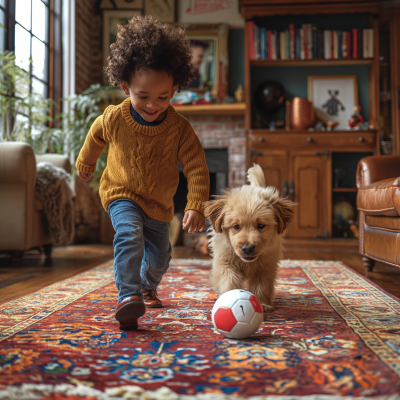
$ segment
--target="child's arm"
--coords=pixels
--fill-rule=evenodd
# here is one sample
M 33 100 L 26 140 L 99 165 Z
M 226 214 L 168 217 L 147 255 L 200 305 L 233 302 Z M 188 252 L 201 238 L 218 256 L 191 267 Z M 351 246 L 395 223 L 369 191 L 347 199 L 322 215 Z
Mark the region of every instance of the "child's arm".
M 183 222 L 183 229 L 190 227 L 189 233 L 205 230 L 205 218 L 203 214 L 203 202 L 208 200 L 209 194 L 209 173 L 203 148 L 198 138 L 189 122 L 185 121 L 186 125 L 184 125 L 179 145 L 178 158 L 183 167 L 183 172 L 188 182 L 188 190 L 187 205 L 185 211 L 185 216 Z
M 77 159 L 76 166 L 78 172 L 78 176 L 82 179 L 86 181 L 90 180 L 96 168 L 96 164 L 97 160 L 108 143 L 105 137 L 103 127 L 103 116 L 99 116 L 92 125 L 88 134 L 86 138 L 83 146 Z

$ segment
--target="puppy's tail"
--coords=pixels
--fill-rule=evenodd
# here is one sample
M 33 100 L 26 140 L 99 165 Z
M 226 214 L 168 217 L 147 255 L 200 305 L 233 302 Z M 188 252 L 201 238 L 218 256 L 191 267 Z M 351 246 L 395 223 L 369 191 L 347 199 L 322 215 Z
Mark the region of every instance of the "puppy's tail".
M 262 169 L 258 164 L 254 164 L 254 166 L 249 169 L 248 172 L 247 176 L 248 180 L 252 186 L 265 187 L 266 187 L 265 175 Z

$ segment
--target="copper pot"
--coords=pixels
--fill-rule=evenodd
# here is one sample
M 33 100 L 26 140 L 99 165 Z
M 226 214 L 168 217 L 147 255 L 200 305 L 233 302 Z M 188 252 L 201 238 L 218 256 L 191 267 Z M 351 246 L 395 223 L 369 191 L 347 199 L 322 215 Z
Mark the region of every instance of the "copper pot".
M 295 129 L 306 129 L 313 126 L 315 117 L 314 114 L 314 108 L 312 103 L 304 98 L 296 97 L 290 102 L 289 113 L 289 118 L 290 128 Z

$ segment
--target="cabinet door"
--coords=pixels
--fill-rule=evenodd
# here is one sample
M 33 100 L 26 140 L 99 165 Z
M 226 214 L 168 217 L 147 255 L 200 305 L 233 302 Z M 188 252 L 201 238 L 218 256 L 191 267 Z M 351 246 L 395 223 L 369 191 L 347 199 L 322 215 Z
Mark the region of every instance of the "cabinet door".
M 296 215 L 289 232 L 289 237 L 314 237 L 329 234 L 329 224 L 330 212 L 328 192 L 329 191 L 330 177 L 328 173 L 329 169 L 329 162 L 323 154 L 318 155 L 308 152 L 291 152 L 291 160 L 290 167 L 291 177 L 290 186 L 294 192 L 294 196 L 293 200 L 297 203 Z
M 264 172 L 265 177 L 267 186 L 272 186 L 276 187 L 279 191 L 281 196 L 288 196 L 289 160 L 288 153 L 284 151 L 263 151 L 260 153 L 256 153 L 252 158 L 252 163 L 260 165 Z

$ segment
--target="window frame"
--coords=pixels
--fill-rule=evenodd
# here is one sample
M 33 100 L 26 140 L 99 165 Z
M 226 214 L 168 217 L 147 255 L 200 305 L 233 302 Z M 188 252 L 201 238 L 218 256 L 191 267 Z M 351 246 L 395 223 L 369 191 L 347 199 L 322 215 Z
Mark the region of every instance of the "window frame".
M 49 21 L 48 32 L 49 32 L 47 44 L 48 48 L 47 73 L 48 97 L 54 100 L 56 104 L 60 105 L 62 94 L 61 90 L 62 84 L 62 55 L 61 36 L 62 0 L 48 0 Z M 15 27 L 18 23 L 16 20 L 16 0 L 6 0 L 5 15 L 6 28 L 5 37 L 5 50 L 11 51 L 15 52 Z M 29 74 L 32 88 L 32 77 L 41 81 L 41 79 L 36 77 L 32 74 L 32 66 L 30 66 Z M 51 116 L 56 115 L 59 110 L 52 106 Z M 32 33 L 28 31 L 31 36 L 36 37 Z M 32 17 L 32 9 L 31 11 L 31 19 Z

